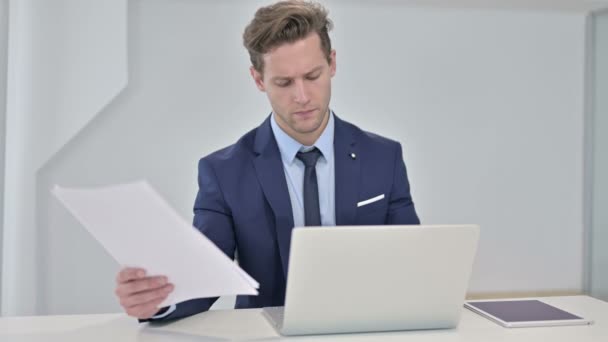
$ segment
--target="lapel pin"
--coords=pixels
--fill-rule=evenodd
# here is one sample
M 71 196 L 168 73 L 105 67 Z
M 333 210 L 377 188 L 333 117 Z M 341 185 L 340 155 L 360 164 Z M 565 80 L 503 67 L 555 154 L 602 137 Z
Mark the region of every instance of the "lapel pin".
M 356 154 L 355 153 L 351 153 L 350 156 L 353 160 L 356 159 Z

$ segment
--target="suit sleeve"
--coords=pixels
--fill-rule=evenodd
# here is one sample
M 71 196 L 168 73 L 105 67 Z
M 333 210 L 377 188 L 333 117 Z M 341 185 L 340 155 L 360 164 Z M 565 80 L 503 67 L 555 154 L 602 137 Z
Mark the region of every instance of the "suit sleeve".
M 225 201 L 223 192 L 215 171 L 210 163 L 204 158 L 199 161 L 198 170 L 198 184 L 199 188 L 194 205 L 194 215 L 193 226 L 213 242 L 230 258 L 234 259 L 235 247 L 236 246 L 231 212 Z M 177 319 L 193 315 L 208 310 L 218 297 L 211 298 L 200 298 L 178 303 L 174 311 L 164 317 L 156 319 L 153 318 L 146 321 L 154 322 L 158 322 Z M 166 311 L 165 307 L 159 312 Z M 192 270 L 194 273 L 198 270 Z
M 387 224 L 398 224 L 402 225 L 411 224 L 420 224 L 410 192 L 410 188 L 405 165 L 403 158 L 401 145 L 397 144 L 394 160 L 393 185 L 391 190 L 388 215 Z

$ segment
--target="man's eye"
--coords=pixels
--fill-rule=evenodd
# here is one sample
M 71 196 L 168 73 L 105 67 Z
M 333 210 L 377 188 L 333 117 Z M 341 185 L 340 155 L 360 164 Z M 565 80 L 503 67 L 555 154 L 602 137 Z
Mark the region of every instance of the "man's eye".
M 320 73 L 318 74 L 316 74 L 307 76 L 307 79 L 310 80 L 315 80 L 319 78 L 320 77 Z
M 280 82 L 277 82 L 277 85 L 280 87 L 286 87 L 290 85 L 291 83 L 291 81 L 284 81 Z

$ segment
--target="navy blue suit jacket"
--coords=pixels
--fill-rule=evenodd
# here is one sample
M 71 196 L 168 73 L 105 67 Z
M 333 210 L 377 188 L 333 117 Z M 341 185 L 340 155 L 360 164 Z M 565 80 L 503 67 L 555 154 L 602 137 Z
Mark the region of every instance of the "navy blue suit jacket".
M 260 283 L 259 296 L 237 296 L 236 308 L 255 308 L 269 306 L 281 306 L 284 302 L 291 234 L 294 225 L 289 195 L 280 154 L 268 117 L 260 126 L 247 133 L 233 145 L 213 153 L 201 159 L 198 168 L 199 189 L 194 206 L 194 226 L 231 258 L 237 257 L 240 267 Z M 335 209 L 336 225 L 365 225 L 420 224 L 412 200 L 400 143 L 364 131 L 353 125 L 335 117 L 334 149 L 335 153 Z M 217 298 L 206 298 L 182 302 L 166 319 L 180 318 L 208 310 Z M 384 199 L 358 208 L 357 203 L 382 194 L 386 195 Z

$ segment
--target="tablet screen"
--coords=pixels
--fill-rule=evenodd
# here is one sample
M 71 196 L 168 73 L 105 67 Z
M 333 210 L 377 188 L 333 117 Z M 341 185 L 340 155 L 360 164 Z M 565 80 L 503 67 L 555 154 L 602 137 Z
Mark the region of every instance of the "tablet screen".
M 537 300 L 510 300 L 508 301 L 494 301 L 472 302 L 468 302 L 468 304 L 497 318 L 507 322 L 520 322 L 541 321 L 564 320 L 574 320 L 582 318 Z

